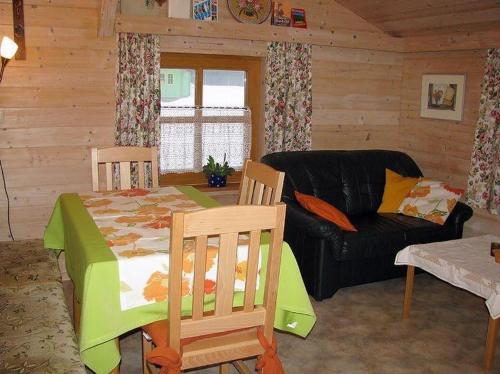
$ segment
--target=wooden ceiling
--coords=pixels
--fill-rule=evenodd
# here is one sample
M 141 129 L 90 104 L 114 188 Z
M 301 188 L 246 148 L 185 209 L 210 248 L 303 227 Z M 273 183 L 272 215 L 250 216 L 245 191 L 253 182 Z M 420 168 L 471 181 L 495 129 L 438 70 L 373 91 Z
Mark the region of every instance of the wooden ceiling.
M 442 33 L 467 32 L 491 30 L 500 30 L 500 0 L 335 0 L 345 7 L 392 36 L 401 36 L 401 37 Z

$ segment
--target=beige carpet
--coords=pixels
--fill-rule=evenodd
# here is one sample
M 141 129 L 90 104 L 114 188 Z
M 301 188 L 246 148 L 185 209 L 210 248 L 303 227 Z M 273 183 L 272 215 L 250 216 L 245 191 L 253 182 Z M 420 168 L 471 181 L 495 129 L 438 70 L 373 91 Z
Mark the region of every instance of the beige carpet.
M 402 322 L 401 313 L 405 282 L 403 278 L 342 289 L 330 299 L 312 303 L 317 315 L 317 323 L 308 337 L 304 339 L 288 334 L 277 333 L 279 354 L 288 373 L 484 373 L 482 366 L 488 318 L 488 313 L 483 300 L 469 293 L 453 287 L 427 274 L 418 274 L 415 279 L 412 313 L 409 321 Z M 132 332 L 121 339 L 122 357 L 121 374 L 141 373 L 141 338 L 139 332 Z M 500 342 L 497 338 L 496 360 L 492 372 L 500 374 Z M 71 309 L 71 282 L 64 282 L 68 304 Z M 208 368 L 198 373 L 218 373 L 218 368 Z M 35 241 L 42 251 L 43 247 L 42 241 Z
M 321 302 L 312 302 L 318 318 L 317 323 L 310 335 L 305 339 L 277 332 L 279 354 L 288 373 L 483 373 L 482 364 L 488 319 L 488 313 L 483 300 L 471 294 L 453 287 L 427 274 L 416 275 L 411 319 L 405 323 L 401 321 L 402 302 L 404 290 L 404 278 L 343 289 L 332 298 Z M 123 374 L 140 373 L 140 335 L 136 332 L 122 339 L 123 360 L 121 370 Z M 498 341 L 495 364 L 492 373 L 500 373 L 500 346 Z M 218 373 L 217 368 L 208 368 L 194 373 Z

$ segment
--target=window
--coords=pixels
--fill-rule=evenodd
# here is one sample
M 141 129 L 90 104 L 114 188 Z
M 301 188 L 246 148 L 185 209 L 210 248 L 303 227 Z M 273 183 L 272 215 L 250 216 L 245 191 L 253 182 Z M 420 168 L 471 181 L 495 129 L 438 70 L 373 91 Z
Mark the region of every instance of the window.
M 161 75 L 166 75 L 168 82 L 161 82 L 161 121 L 160 158 L 161 184 L 199 184 L 206 183 L 206 179 L 201 173 L 201 168 L 210 154 L 220 163 L 225 156 L 231 166 L 238 170 L 242 168 L 245 159 L 250 155 L 254 158 L 258 155 L 257 142 L 259 130 L 255 124 L 260 122 L 260 90 L 261 84 L 260 69 L 261 59 L 253 57 L 225 56 L 190 54 L 162 53 L 161 60 Z M 229 181 L 239 181 L 240 173 L 236 173 Z

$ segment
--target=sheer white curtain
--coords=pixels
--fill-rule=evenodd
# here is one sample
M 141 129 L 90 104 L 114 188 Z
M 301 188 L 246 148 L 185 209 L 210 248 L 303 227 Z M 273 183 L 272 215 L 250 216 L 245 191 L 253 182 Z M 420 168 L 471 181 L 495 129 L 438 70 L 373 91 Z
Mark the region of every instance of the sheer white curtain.
M 242 169 L 245 159 L 249 157 L 251 145 L 251 111 L 246 108 L 212 108 L 206 107 L 202 108 L 186 107 L 163 107 L 161 111 L 160 130 L 160 167 L 161 173 L 167 173 L 200 172 L 208 157 L 212 156 L 218 162 L 222 162 L 225 156 L 230 166 L 238 170 Z

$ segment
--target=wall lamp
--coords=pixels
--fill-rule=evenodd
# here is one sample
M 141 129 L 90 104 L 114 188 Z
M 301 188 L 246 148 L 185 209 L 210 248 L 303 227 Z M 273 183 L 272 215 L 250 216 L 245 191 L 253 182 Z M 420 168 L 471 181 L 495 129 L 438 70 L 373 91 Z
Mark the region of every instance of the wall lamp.
M 1 42 L 0 47 L 1 64 L 0 77 L 0 83 L 2 80 L 4 71 L 7 64 L 14 56 L 18 48 L 18 46 L 13 40 L 6 36 L 4 36 Z

